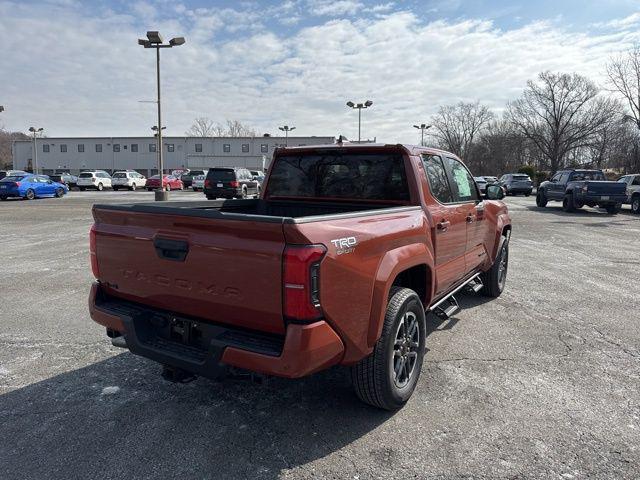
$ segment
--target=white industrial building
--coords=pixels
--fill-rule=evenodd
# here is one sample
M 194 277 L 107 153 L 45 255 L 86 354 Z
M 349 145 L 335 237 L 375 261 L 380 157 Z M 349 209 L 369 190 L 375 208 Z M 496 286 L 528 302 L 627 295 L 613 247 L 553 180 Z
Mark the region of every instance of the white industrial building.
M 36 139 L 38 172 L 45 174 L 51 174 L 64 171 L 76 174 L 83 170 L 100 169 L 110 172 L 123 169 L 132 169 L 149 176 L 157 173 L 157 140 L 153 137 L 75 137 L 49 138 L 45 137 Z M 242 166 L 254 169 L 262 169 L 263 163 L 268 166 L 275 148 L 281 146 L 285 146 L 285 137 L 261 136 L 263 137 L 163 137 L 163 160 L 165 172 L 182 168 L 204 169 L 216 166 Z M 13 169 L 32 171 L 34 140 L 20 140 L 13 143 Z M 328 136 L 311 137 L 289 136 L 288 146 L 332 144 L 336 138 Z

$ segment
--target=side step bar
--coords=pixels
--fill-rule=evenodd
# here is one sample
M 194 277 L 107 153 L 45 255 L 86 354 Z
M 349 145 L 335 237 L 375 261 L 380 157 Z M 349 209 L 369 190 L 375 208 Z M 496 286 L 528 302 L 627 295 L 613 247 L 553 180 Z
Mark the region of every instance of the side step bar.
M 484 286 L 480 278 L 480 272 L 467 280 L 430 307 L 429 310 L 435 313 L 440 318 L 446 320 L 459 311 L 460 307 L 454 295 L 461 290 L 465 288 L 476 293 L 480 291 Z

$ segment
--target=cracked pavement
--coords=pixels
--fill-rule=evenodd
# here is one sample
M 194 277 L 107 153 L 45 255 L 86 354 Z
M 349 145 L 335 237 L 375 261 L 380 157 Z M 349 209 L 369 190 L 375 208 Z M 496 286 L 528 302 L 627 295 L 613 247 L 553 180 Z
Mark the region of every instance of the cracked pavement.
M 604 478 L 640 478 L 640 241 L 640 217 L 631 215 L 627 207 L 616 217 L 588 207 L 575 214 L 564 214 L 557 203 L 538 210 L 533 197 L 507 198 L 514 223 L 506 291 L 496 301 L 473 295 L 460 295 L 461 312 L 446 322 L 429 317 L 428 350 L 418 387 L 407 407 L 396 413 L 381 412 L 357 402 L 344 371 L 338 367 L 302 380 L 269 379 L 260 385 L 241 381 L 213 382 L 201 379 L 181 386 L 162 381 L 159 366 L 111 346 L 102 329 L 89 320 L 86 301 L 92 279 L 88 259 L 88 235 L 93 201 L 124 202 L 150 199 L 145 192 L 73 192 L 66 198 L 0 204 L 0 246 L 3 256 L 0 279 L 0 479 L 226 478 L 426 478 Z M 177 199 L 201 199 L 201 194 L 182 192 L 172 195 Z

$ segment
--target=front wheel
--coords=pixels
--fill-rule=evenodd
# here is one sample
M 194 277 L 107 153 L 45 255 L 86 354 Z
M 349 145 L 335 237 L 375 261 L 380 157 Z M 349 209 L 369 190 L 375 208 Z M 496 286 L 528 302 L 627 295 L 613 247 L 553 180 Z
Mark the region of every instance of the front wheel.
M 482 290 L 482 294 L 486 296 L 495 298 L 501 295 L 505 287 L 508 268 L 508 259 L 509 255 L 508 242 L 508 238 L 502 235 L 498 249 L 498 254 L 492 266 L 488 271 L 483 273 L 481 277 L 484 287 Z
M 536 203 L 538 207 L 543 208 L 547 206 L 548 200 L 544 191 L 539 191 L 536 196 Z
M 632 198 L 631 205 L 631 209 L 632 213 L 636 214 L 640 214 L 640 195 L 636 195 Z
M 64 194 L 64 189 L 62 188 L 57 188 L 55 192 L 55 197 L 59 198 L 63 196 Z
M 575 205 L 574 201 L 573 194 L 566 194 L 563 199 L 563 202 L 562 207 L 565 212 L 570 213 L 575 211 Z
M 401 408 L 411 396 L 419 378 L 425 352 L 426 330 L 424 309 L 420 298 L 413 290 L 406 288 L 392 287 L 387 307 L 381 336 L 377 342 L 372 353 L 350 369 L 352 381 L 357 396 L 364 402 L 376 407 L 387 410 L 395 410 Z

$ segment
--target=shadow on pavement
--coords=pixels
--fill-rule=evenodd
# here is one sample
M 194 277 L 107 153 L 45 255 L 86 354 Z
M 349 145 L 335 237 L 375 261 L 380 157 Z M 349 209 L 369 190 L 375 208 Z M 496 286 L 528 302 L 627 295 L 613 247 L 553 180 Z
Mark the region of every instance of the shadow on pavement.
M 212 382 L 200 379 L 188 384 L 171 384 L 160 379 L 160 366 L 127 352 L 78 370 L 59 375 L 0 396 L 0 476 L 3 480 L 21 479 L 192 478 L 277 478 L 283 470 L 303 465 L 325 456 L 360 438 L 390 418 L 392 414 L 361 404 L 353 393 L 344 369 L 332 369 L 302 380 L 271 379 L 262 385 L 241 381 Z

